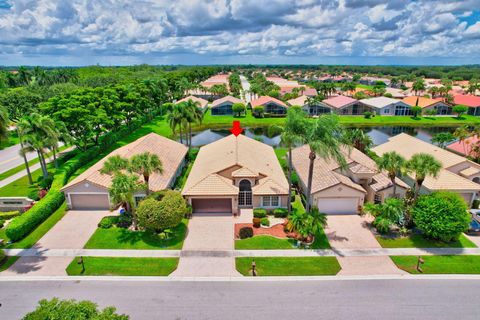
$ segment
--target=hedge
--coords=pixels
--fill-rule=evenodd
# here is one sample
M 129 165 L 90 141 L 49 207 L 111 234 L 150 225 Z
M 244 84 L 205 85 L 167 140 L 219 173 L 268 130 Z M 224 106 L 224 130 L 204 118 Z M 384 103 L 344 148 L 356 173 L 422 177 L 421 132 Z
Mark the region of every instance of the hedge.
M 10 211 L 8 212 L 0 212 L 0 219 L 4 220 L 8 220 L 16 217 L 20 215 L 20 212 L 18 211 Z
M 87 151 L 76 154 L 76 156 L 65 162 L 57 169 L 50 189 L 47 195 L 39 201 L 30 209 L 20 216 L 18 216 L 11 221 L 6 228 L 6 234 L 9 239 L 14 242 L 21 240 L 31 232 L 41 223 L 60 207 L 64 200 L 64 194 L 59 190 L 65 185 L 72 174 L 73 174 L 84 165 L 91 161 L 106 151 L 107 147 L 113 145 L 113 141 L 127 135 L 140 126 L 141 122 L 135 122 L 129 127 L 123 128 L 117 132 L 113 132 L 105 135 L 101 141 L 102 148 L 96 146 L 91 148 Z
M 263 208 L 257 208 L 253 209 L 253 214 L 255 218 L 263 218 L 267 216 L 267 210 Z

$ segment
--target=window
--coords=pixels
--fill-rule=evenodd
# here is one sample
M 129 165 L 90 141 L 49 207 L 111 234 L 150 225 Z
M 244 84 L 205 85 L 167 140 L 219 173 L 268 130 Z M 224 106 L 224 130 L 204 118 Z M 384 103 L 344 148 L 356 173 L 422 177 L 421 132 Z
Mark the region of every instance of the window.
M 262 199 L 262 206 L 265 207 L 278 207 L 279 205 L 279 197 L 277 196 L 263 196 Z
M 384 114 L 389 114 L 390 112 L 389 108 L 385 109 L 384 110 Z
M 138 205 L 140 202 L 141 201 L 147 196 L 144 195 L 136 195 L 134 196 L 135 200 L 135 203 Z
M 382 198 L 381 194 L 376 193 L 374 197 L 374 203 L 377 204 L 381 203 L 382 202 Z

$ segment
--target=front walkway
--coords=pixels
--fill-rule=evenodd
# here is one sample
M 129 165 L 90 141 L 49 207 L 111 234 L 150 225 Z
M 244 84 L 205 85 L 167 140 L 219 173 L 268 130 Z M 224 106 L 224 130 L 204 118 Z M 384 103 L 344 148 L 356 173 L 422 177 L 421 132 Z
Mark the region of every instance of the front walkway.
M 368 218 L 357 216 L 359 215 L 329 215 L 327 220 L 328 226 L 325 231 L 331 246 L 334 251 L 337 249 L 379 249 L 381 247 L 368 227 L 367 223 L 369 222 Z M 382 256 L 354 257 L 351 256 L 347 257 L 339 257 L 337 258 L 342 268 L 338 275 L 381 275 L 404 274 L 405 272 L 397 268 L 388 256 Z
M 196 215 L 190 220 L 188 227 L 188 234 L 183 246 L 178 267 L 172 276 L 177 277 L 197 277 L 220 276 L 240 276 L 235 267 L 235 259 L 232 254 L 228 254 L 224 251 L 229 251 L 234 250 L 234 224 L 241 222 L 251 221 L 253 217 L 253 213 L 251 209 L 242 211 L 239 217 L 228 216 Z
M 39 251 L 51 249 L 81 249 L 85 244 L 97 228 L 98 222 L 105 216 L 114 214 L 110 211 L 70 211 L 49 231 L 32 247 Z M 44 275 L 55 276 L 66 275 L 65 269 L 72 260 L 72 257 L 46 257 L 48 256 L 34 257 L 22 257 L 6 271 L 0 273 L 1 276 L 8 276 L 21 274 L 31 276 L 46 276 Z

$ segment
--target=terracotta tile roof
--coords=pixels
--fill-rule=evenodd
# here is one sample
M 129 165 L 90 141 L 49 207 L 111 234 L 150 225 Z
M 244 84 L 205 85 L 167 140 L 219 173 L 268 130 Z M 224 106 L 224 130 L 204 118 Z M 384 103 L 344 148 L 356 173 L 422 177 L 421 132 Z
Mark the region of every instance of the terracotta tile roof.
M 267 104 L 268 103 L 274 103 L 278 105 L 280 105 L 286 108 L 289 107 L 284 102 L 278 99 L 272 97 L 266 96 L 260 96 L 260 97 L 250 102 L 251 106 L 254 107 Z
M 403 102 L 411 106 L 415 106 L 417 105 L 423 108 L 429 107 L 434 105 L 440 102 L 442 102 L 441 99 L 433 99 L 417 96 L 409 96 L 402 99 Z
M 259 175 L 260 174 L 256 173 L 249 169 L 245 167 L 241 167 L 243 168 L 238 169 L 233 172 L 232 173 L 232 177 L 236 178 L 247 177 L 258 177 Z
M 379 173 L 375 175 L 372 177 L 373 183 L 369 186 L 376 192 L 393 186 L 393 185 L 391 181 L 385 173 Z M 395 179 L 397 185 L 397 189 L 399 187 L 407 189 L 409 188 L 409 186 L 399 178 Z
M 471 107 L 480 107 L 480 96 L 468 95 L 455 95 L 454 98 L 454 103 L 457 104 L 465 105 Z
M 308 96 L 304 95 L 298 97 L 297 98 L 288 100 L 287 103 L 292 106 L 303 106 L 305 105 L 308 98 Z
M 233 104 L 238 103 L 244 103 L 243 100 L 237 98 L 232 96 L 226 96 L 224 97 L 213 101 L 211 105 L 211 108 L 214 108 L 224 103 L 225 102 L 229 102 Z
M 187 195 L 203 195 L 208 196 L 213 194 L 217 195 L 222 194 L 231 195 L 234 189 L 238 193 L 238 188 L 233 184 L 233 180 L 226 178 L 224 173 L 227 169 L 236 168 L 233 172 L 237 174 L 253 174 L 257 173 L 261 177 L 258 185 L 252 188 L 254 196 L 258 192 L 277 192 L 274 194 L 288 194 L 288 183 L 272 147 L 243 135 L 236 137 L 233 134 L 209 144 L 201 147 L 183 190 L 182 194 Z M 199 191 L 198 183 L 203 180 L 212 175 L 217 176 L 222 176 L 225 180 L 209 178 L 209 182 L 208 189 L 203 188 L 203 183 L 202 187 Z M 228 181 L 229 186 L 227 189 L 222 181 Z M 267 183 L 268 179 L 272 181 Z
M 480 171 L 480 169 L 478 168 L 473 167 L 469 167 L 459 172 L 462 175 L 466 177 L 470 177 L 471 176 L 479 173 Z
M 377 146 L 371 149 L 378 155 L 382 155 L 387 152 L 395 151 L 403 156 L 407 160 L 411 158 L 414 154 L 421 153 L 429 153 L 442 163 L 442 168 L 437 178 L 427 177 L 424 182 L 423 185 L 430 190 L 465 190 L 480 191 L 480 184 L 477 184 L 449 170 L 454 166 L 463 163 L 471 167 L 480 168 L 480 165 L 469 160 L 454 153 L 428 143 L 404 133 L 392 137 L 385 143 Z
M 134 155 L 146 152 L 149 152 L 158 155 L 163 164 L 163 174 L 154 173 L 150 177 L 149 183 L 152 191 L 157 191 L 167 189 L 171 181 L 178 169 L 187 153 L 188 148 L 182 144 L 154 133 L 150 133 L 142 137 L 131 143 L 117 149 L 109 154 L 70 182 L 61 189 L 63 190 L 79 183 L 86 181 L 101 187 L 110 188 L 112 176 L 105 174 L 101 174 L 100 172 L 106 159 L 115 155 L 119 155 L 126 158 L 130 158 Z M 143 181 L 143 177 L 139 177 L 139 181 Z
M 334 97 L 323 100 L 323 103 L 327 104 L 328 106 L 333 107 L 339 109 L 351 104 L 357 102 L 358 100 L 345 96 L 341 95 Z
M 456 141 L 448 145 L 446 148 L 456 153 L 466 156 L 470 155 L 473 146 L 474 146 L 480 142 L 480 139 L 476 136 L 466 138 L 463 142 L 457 141 Z
M 192 96 L 188 96 L 182 99 L 177 101 L 176 104 L 177 104 L 188 101 L 189 100 L 193 100 L 194 102 L 198 102 L 200 107 L 201 108 L 203 109 L 207 107 L 208 103 L 208 101 L 204 99 L 190 95 Z

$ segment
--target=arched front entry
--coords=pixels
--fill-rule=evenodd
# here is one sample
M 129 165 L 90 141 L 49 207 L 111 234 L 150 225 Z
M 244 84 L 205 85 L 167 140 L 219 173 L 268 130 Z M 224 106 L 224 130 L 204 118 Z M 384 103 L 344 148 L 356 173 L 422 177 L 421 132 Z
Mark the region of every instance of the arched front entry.
M 239 206 L 247 207 L 252 206 L 252 195 L 251 182 L 245 179 L 240 181 L 239 186 L 239 196 L 238 200 Z

